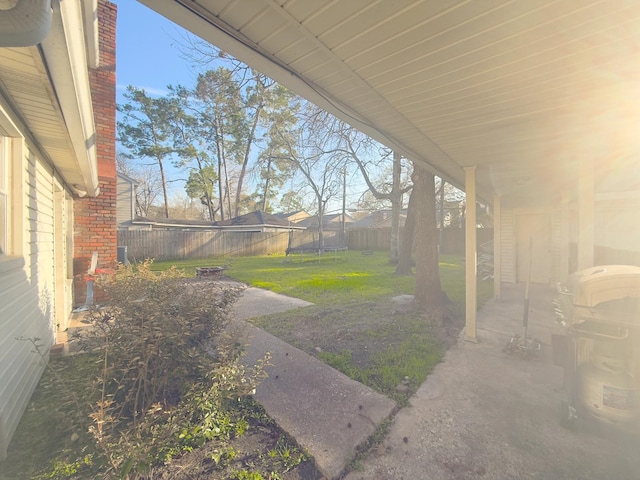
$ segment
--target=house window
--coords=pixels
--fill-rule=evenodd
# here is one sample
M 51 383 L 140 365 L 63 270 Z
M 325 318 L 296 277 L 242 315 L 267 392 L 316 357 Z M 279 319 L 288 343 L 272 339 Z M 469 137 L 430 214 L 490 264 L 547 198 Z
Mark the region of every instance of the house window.
M 9 221 L 8 216 L 9 212 L 8 205 L 8 179 L 9 157 L 7 153 L 8 138 L 0 136 L 0 256 L 7 255 L 8 251 L 8 233 Z

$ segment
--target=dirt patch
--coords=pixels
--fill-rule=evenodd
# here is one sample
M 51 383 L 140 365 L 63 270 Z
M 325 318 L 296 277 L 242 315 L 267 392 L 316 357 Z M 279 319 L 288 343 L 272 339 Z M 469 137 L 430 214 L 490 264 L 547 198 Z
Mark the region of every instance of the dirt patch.
M 213 478 L 259 478 L 248 476 L 253 472 L 279 472 L 277 478 L 283 480 L 319 480 L 323 477 L 315 469 L 312 459 L 286 448 L 293 441 L 273 425 L 253 422 L 249 432 L 230 441 L 223 443 L 212 441 L 198 449 L 186 454 L 155 471 L 153 478 L 160 480 L 209 480 Z M 272 478 L 263 476 L 264 479 Z

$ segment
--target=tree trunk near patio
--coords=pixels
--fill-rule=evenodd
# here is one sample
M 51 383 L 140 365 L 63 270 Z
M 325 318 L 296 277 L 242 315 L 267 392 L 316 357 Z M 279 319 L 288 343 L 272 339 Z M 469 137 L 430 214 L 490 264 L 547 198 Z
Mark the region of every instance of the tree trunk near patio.
M 403 198 L 403 194 L 400 187 L 401 167 L 401 155 L 397 152 L 394 151 L 393 156 L 392 192 L 391 199 L 392 207 L 390 253 L 389 255 L 392 262 L 398 262 L 400 254 L 399 237 L 400 211 L 401 212 Z
M 416 262 L 416 282 L 414 302 L 421 309 L 431 309 L 449 302 L 446 294 L 442 291 L 439 273 L 439 267 L 437 243 L 437 231 L 435 186 L 434 175 L 414 164 L 412 200 L 415 195 L 416 203 L 416 220 L 414 241 Z
M 414 194 L 414 190 L 412 190 L 409 200 L 406 219 L 404 228 L 400 236 L 399 255 L 395 275 L 413 275 L 412 264 L 412 255 L 415 231 L 415 224 L 417 205 L 417 198 Z M 415 175 L 415 168 L 411 178 Z

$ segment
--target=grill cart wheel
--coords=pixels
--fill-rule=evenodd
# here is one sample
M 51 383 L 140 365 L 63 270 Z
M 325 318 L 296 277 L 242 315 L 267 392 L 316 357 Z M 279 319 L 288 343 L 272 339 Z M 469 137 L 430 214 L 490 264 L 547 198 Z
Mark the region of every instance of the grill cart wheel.
M 570 430 L 574 431 L 576 427 L 577 419 L 576 411 L 574 407 L 570 405 L 567 400 L 563 400 L 560 405 L 559 414 L 559 422 L 561 426 Z

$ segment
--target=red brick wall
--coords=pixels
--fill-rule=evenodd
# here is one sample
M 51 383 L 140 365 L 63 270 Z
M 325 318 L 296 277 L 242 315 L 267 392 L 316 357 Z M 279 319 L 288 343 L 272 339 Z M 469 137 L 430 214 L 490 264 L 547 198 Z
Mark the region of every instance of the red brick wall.
M 96 131 L 96 140 L 100 194 L 95 198 L 75 198 L 74 206 L 74 303 L 81 306 L 86 300 L 86 274 L 94 251 L 98 251 L 98 268 L 111 268 L 115 265 L 117 254 L 116 182 L 116 28 L 117 6 L 105 0 L 99 0 L 98 6 L 99 39 L 100 59 L 98 68 L 90 70 L 89 74 Z M 94 293 L 95 303 L 105 299 L 97 289 Z

